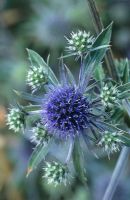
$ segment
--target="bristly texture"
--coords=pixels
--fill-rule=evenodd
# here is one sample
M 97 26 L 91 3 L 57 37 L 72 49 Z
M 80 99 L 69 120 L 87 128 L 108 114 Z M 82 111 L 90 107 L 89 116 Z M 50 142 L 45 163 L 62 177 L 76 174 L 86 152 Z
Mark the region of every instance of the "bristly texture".
M 85 31 L 80 31 L 79 29 L 79 31 L 75 33 L 73 32 L 71 33 L 71 37 L 70 39 L 66 37 L 66 38 L 68 42 L 68 46 L 67 48 L 68 52 L 73 53 L 74 53 L 80 56 L 84 54 L 84 52 L 85 54 L 87 50 L 90 50 L 95 40 L 95 38 L 89 34 L 91 33 L 89 31 L 88 33 Z
M 118 103 L 119 98 L 118 100 L 119 91 L 118 91 L 116 86 L 110 86 L 107 84 L 105 84 L 102 89 L 101 94 L 100 93 L 101 100 L 104 106 L 107 107 L 111 108 L 113 105 L 114 104 Z
M 29 86 L 31 86 L 33 92 L 34 92 L 38 89 L 43 85 L 47 83 L 48 79 L 47 76 L 44 71 L 42 66 L 38 67 L 40 68 L 33 66 L 29 69 L 27 76 L 27 82 Z
M 38 122 L 37 126 L 32 129 L 33 136 L 32 137 L 32 142 L 34 142 L 38 144 L 42 143 L 44 145 L 48 144 L 49 141 L 51 137 L 50 138 L 50 133 L 49 135 L 47 131 L 40 122 L 39 124 Z
M 108 154 L 109 157 L 111 153 L 118 152 L 120 149 L 123 143 L 121 139 L 120 138 L 121 135 L 123 135 L 123 132 L 116 132 L 110 133 L 112 132 L 105 131 L 105 132 L 98 144 L 99 145 L 104 146 L 104 149 Z
M 44 169 L 45 174 L 44 175 L 43 177 L 47 178 L 48 182 L 49 185 L 51 183 L 55 185 L 53 186 L 58 186 L 56 185 L 61 184 L 63 183 L 65 186 L 68 181 L 69 177 L 69 171 L 67 166 L 65 165 L 60 164 L 62 163 L 55 162 L 53 161 L 52 163 L 48 163 L 47 161 L 46 166 Z
M 93 116 L 91 112 L 93 104 L 88 101 L 86 97 L 83 96 L 79 89 L 75 89 L 75 88 L 71 86 L 68 86 L 64 87 L 60 87 L 56 88 L 48 94 L 44 102 L 43 101 L 42 121 L 47 129 L 49 130 L 49 133 L 62 138 L 66 138 L 69 136 L 73 137 L 77 134 L 78 134 L 85 129 L 89 127 L 91 123 L 92 117 Z
M 7 115 L 7 124 L 9 127 L 9 129 L 11 129 L 16 132 L 18 132 L 22 129 L 24 128 L 24 115 L 22 111 L 18 108 L 13 108 L 9 111 L 11 112 Z

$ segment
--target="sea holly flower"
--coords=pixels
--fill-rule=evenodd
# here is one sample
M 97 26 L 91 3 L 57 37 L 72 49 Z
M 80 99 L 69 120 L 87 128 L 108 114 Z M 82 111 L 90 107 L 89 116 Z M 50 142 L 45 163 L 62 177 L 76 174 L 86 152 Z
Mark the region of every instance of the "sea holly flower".
M 10 127 L 8 128 L 16 132 L 20 132 L 19 131 L 24 129 L 24 125 L 25 113 L 24 113 L 18 108 L 12 108 L 7 116 L 7 125 Z
M 69 53 L 73 53 L 78 56 L 82 56 L 85 53 L 90 50 L 95 40 L 96 39 L 92 36 L 91 36 L 90 32 L 83 31 L 79 30 L 78 32 L 73 32 L 71 33 L 71 37 L 69 38 L 66 37 L 67 41 L 68 41 L 68 45 L 67 50 Z
M 45 145 L 47 145 L 51 137 L 50 136 L 47 131 L 43 126 L 41 123 L 38 123 L 32 130 L 33 135 L 32 138 L 32 142 L 35 142 L 36 144 L 43 143 Z
M 103 146 L 105 152 L 106 151 L 108 154 L 109 157 L 111 153 L 118 152 L 123 144 L 123 142 L 120 138 L 121 135 L 122 137 L 123 133 L 124 132 L 118 131 L 113 132 L 105 131 L 103 136 L 101 138 L 98 144 L 99 146 Z
M 89 101 L 84 95 L 79 88 L 72 86 L 68 86 L 64 85 L 66 86 L 59 86 L 51 90 L 47 95 L 43 101 L 42 112 L 41 111 L 42 122 L 49 132 L 49 133 L 61 138 L 74 137 L 75 135 L 79 135 L 84 129 L 90 128 L 90 130 L 94 123 L 95 124 L 94 120 L 98 117 L 93 113 L 92 109 L 96 109 L 96 107 L 99 103 L 98 101 L 94 101 L 94 100 Z
M 110 108 L 114 105 L 113 104 L 119 103 L 118 102 L 119 100 L 118 95 L 119 97 L 119 92 L 117 88 L 117 86 L 111 86 L 106 83 L 102 88 L 101 91 L 101 95 L 100 93 L 101 100 L 104 106 Z
M 63 56 L 60 65 L 60 75 L 59 80 L 55 75 L 49 65 L 35 52 L 28 49 L 28 53 L 31 64 L 33 71 L 29 74 L 29 78 L 27 78 L 27 82 L 30 82 L 33 90 L 41 88 L 39 95 L 30 94 L 23 92 L 16 94 L 36 104 L 23 107 L 29 117 L 36 118 L 33 122 L 33 136 L 32 140 L 37 144 L 30 158 L 28 166 L 27 175 L 36 168 L 41 161 L 46 158 L 47 153 L 54 154 L 53 157 L 59 160 L 52 150 L 52 148 L 61 142 L 63 146 L 68 143 L 68 148 L 62 165 L 60 161 L 48 163 L 44 170 L 45 172 L 44 178 L 45 176 L 47 178 L 49 183 L 54 183 L 55 185 L 67 182 L 69 173 L 71 173 L 69 166 L 69 164 L 72 159 L 75 170 L 77 174 L 84 183 L 85 178 L 83 162 L 81 163 L 84 145 L 80 146 L 82 140 L 88 146 L 97 144 L 97 140 L 99 140 L 105 131 L 113 133 L 115 129 L 109 123 L 109 119 L 106 114 L 105 109 L 106 108 L 102 102 L 97 89 L 98 83 L 94 80 L 93 75 L 96 66 L 100 64 L 108 48 L 111 36 L 111 25 L 110 25 L 100 33 L 95 40 L 90 35 L 85 32 L 80 31 L 76 34 L 72 33 L 72 38 L 68 40 L 69 44 L 77 49 L 73 50 L 79 57 L 82 54 L 81 64 L 79 72 L 78 81 L 76 82 L 74 77 L 70 70 L 63 62 Z M 108 96 L 108 100 L 113 102 L 118 95 L 118 89 L 122 94 L 124 89 L 128 88 L 128 85 L 121 85 L 111 91 L 106 84 L 104 90 Z M 108 147 L 110 152 L 118 149 L 119 138 L 112 134 L 111 142 Z M 94 40 L 93 47 L 94 51 L 89 51 L 89 54 L 85 54 L 91 46 Z M 105 139 L 101 139 L 100 144 L 104 144 Z M 34 127 L 34 126 L 38 120 L 41 122 Z M 124 93 L 121 97 L 119 92 L 120 98 L 123 98 Z M 103 101 L 105 97 L 102 94 Z M 113 146 L 113 142 L 117 144 Z M 33 74 L 33 80 L 31 78 Z M 30 127 L 31 131 L 32 127 Z
M 43 168 L 44 172 L 44 174 L 43 178 L 47 178 L 48 182 L 49 185 L 50 183 L 55 185 L 56 186 L 60 184 L 62 184 L 66 185 L 69 180 L 70 176 L 69 171 L 67 165 L 64 165 L 58 162 L 53 161 L 52 163 L 47 162 L 45 167 Z
M 30 87 L 31 86 L 33 92 L 40 88 L 42 87 L 40 86 L 47 84 L 48 80 L 48 76 L 47 75 L 44 71 L 43 67 L 41 66 L 37 67 L 33 66 L 32 65 L 28 72 L 27 77 L 27 83 Z

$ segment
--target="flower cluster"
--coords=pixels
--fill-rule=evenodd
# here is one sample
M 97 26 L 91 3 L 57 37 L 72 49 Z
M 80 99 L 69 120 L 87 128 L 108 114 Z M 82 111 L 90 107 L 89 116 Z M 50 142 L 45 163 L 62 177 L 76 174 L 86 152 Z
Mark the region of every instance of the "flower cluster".
M 49 142 L 50 138 L 50 136 L 47 131 L 40 122 L 39 124 L 38 122 L 37 126 L 32 129 L 33 134 L 32 139 L 32 141 L 37 143 L 38 144 L 43 143 L 45 145 Z
M 28 175 L 44 158 L 45 160 L 47 154 L 53 154 L 54 160 L 59 160 L 53 151 L 53 148 L 60 144 L 68 144 L 67 154 L 63 158 L 64 161 L 61 165 L 60 161 L 48 163 L 44 169 L 45 174 L 44 177 L 48 179 L 48 183 L 52 183 L 55 185 L 67 183 L 71 170 L 69 163 L 72 162 L 77 175 L 82 174 L 82 180 L 85 176 L 83 163 L 80 163 L 82 159 L 84 145 L 80 146 L 82 140 L 89 147 L 97 144 L 103 146 L 105 151 L 109 154 L 118 151 L 121 145 L 124 144 L 122 135 L 123 131 L 113 125 L 114 120 L 108 116 L 110 109 L 106 109 L 106 107 L 111 107 L 118 104 L 118 98 L 122 103 L 125 96 L 125 99 L 129 97 L 129 90 L 130 84 L 116 84 L 118 87 L 105 84 L 99 98 L 99 90 L 96 88 L 100 88 L 99 81 L 95 81 L 94 72 L 96 66 L 99 66 L 105 54 L 110 42 L 111 29 L 111 25 L 105 29 L 95 38 L 84 31 L 79 31 L 76 33 L 72 32 L 70 40 L 67 38 L 69 46 L 69 55 L 77 55 L 81 60 L 81 66 L 79 72 L 78 80 L 76 81 L 73 75 L 67 66 L 63 62 L 63 55 L 59 68 L 60 66 L 59 80 L 55 75 L 49 65 L 35 52 L 31 50 L 28 50 L 29 58 L 31 62 L 31 66 L 28 73 L 27 82 L 32 88 L 32 93 L 37 90 L 38 95 L 30 94 L 25 92 L 20 94 L 27 100 L 29 100 L 29 105 L 25 106 L 22 106 L 22 111 L 19 109 L 12 109 L 8 115 L 8 126 L 15 131 L 19 131 L 23 128 L 26 121 L 25 114 L 27 114 L 29 120 L 27 132 L 29 129 L 33 132 L 32 141 L 36 143 L 36 147 L 33 152 L 28 167 Z M 30 104 L 30 101 L 36 104 Z M 125 140 L 127 140 L 126 135 L 125 136 Z M 25 134 L 26 132 L 26 126 L 25 128 Z
M 95 40 L 96 39 L 92 36 L 91 36 L 90 32 L 86 33 L 88 32 L 84 31 L 79 30 L 79 31 L 75 33 L 73 32 L 72 31 L 70 40 L 69 38 L 66 38 L 68 42 L 68 46 L 69 45 L 67 48 L 69 52 L 74 53 L 80 56 L 87 52 L 89 50 L 90 50 Z
M 102 89 L 101 94 L 100 93 L 101 100 L 104 106 L 107 107 L 111 108 L 113 105 L 114 104 L 118 102 L 118 98 L 119 92 L 117 88 L 115 87 L 117 86 L 108 86 L 108 84 L 105 84 Z
M 45 72 L 44 71 L 42 66 L 38 67 L 38 68 L 34 66 L 32 66 L 29 70 L 27 76 L 27 82 L 30 87 L 31 85 L 32 90 L 34 91 L 40 88 L 40 87 L 48 82 L 47 76 Z
M 68 183 L 69 177 L 69 171 L 66 165 L 64 165 L 58 162 L 55 162 L 49 163 L 47 161 L 46 166 L 44 169 L 45 175 L 43 177 L 47 178 L 49 184 L 51 183 L 55 185 L 56 187 L 58 184 L 62 184 L 62 183 L 66 185 L 67 181 Z
M 9 111 L 11 112 L 7 115 L 7 125 L 9 125 L 9 129 L 11 129 L 16 132 L 18 132 L 22 129 L 24 128 L 24 115 L 19 108 L 13 108 Z
M 104 146 L 104 150 L 108 153 L 108 157 L 111 153 L 116 152 L 118 152 L 120 150 L 120 146 L 121 147 L 123 142 L 122 141 L 120 138 L 120 136 L 124 135 L 122 134 L 124 133 L 120 131 L 118 132 L 112 132 L 114 133 L 107 131 L 105 131 L 105 132 L 98 144 L 99 145 Z

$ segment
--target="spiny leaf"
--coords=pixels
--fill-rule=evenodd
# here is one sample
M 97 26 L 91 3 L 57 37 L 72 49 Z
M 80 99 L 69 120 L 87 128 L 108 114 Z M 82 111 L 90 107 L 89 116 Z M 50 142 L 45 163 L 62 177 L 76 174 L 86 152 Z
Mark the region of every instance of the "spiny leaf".
M 127 91 L 126 89 L 126 91 L 119 93 L 118 98 L 121 99 L 125 99 L 130 98 L 130 90 Z
M 129 90 L 130 92 L 130 82 L 127 83 L 119 86 L 116 88 L 122 92 L 127 91 L 125 90 Z
M 42 102 L 42 98 L 35 95 L 30 94 L 25 92 L 14 90 L 13 90 L 15 94 L 19 97 L 24 99 L 27 100 L 38 103 L 41 103 Z
M 29 160 L 29 162 L 27 172 L 27 178 L 29 174 L 36 168 L 37 168 L 37 167 L 42 160 L 45 159 L 46 156 L 49 150 L 51 143 L 52 145 L 52 140 L 50 140 L 50 141 L 47 146 L 46 144 L 45 146 L 42 144 L 37 145 L 34 150 Z
M 65 64 L 65 66 L 69 80 L 71 84 L 75 85 L 76 83 L 73 75 L 67 66 Z
M 78 54 L 76 53 L 72 53 L 64 56 L 62 56 L 58 59 L 64 58 L 67 58 Z
M 91 54 L 87 56 L 86 59 L 86 70 L 94 61 L 96 66 L 97 65 L 101 62 L 101 61 L 103 58 L 105 54 L 107 49 L 108 49 L 108 46 L 110 42 L 112 30 L 112 24 L 111 24 L 101 32 L 97 37 L 94 43 L 92 48 L 96 48 L 102 46 L 105 48 L 98 49 L 93 52 L 89 53 Z
M 125 64 L 124 62 L 125 65 L 122 78 L 123 83 L 127 83 L 129 80 L 129 63 L 128 59 L 125 59 Z
M 128 133 L 127 132 L 113 125 L 102 121 L 100 122 L 101 121 L 96 121 L 96 125 L 97 123 L 102 129 L 114 132 L 115 131 L 119 131 L 120 133 L 120 131 L 124 133 Z
M 130 147 L 130 138 L 126 136 L 122 135 L 122 136 L 117 137 L 122 141 L 124 145 Z
M 105 55 L 107 49 L 108 49 L 107 45 L 109 45 L 111 37 L 112 28 L 112 24 L 110 24 L 107 28 L 102 31 L 97 37 L 94 43 L 92 48 L 96 48 L 100 46 L 104 46 L 104 48 L 98 49 L 89 53 L 88 54 L 84 60 L 84 63 L 82 72 L 81 77 L 82 77 L 82 81 L 81 85 L 83 86 L 84 84 L 86 87 L 90 79 L 94 69 L 102 60 Z
M 29 106 L 25 106 L 24 105 L 23 110 L 27 112 L 29 111 L 33 111 L 40 110 L 41 109 L 41 105 L 27 105 Z
M 99 80 L 102 85 L 102 82 L 105 77 L 105 75 L 102 65 L 98 65 L 95 70 L 94 72 L 94 76 L 96 80 Z

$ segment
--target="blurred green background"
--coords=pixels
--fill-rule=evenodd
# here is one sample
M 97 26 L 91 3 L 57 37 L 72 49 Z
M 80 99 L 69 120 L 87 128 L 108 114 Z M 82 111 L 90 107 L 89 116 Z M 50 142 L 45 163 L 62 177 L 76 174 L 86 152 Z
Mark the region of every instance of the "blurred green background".
M 118 155 L 112 156 L 110 161 L 105 154 L 98 159 L 96 159 L 89 151 L 86 160 L 86 165 L 88 180 L 87 187 L 83 186 L 78 178 L 73 180 L 73 183 L 66 187 L 61 186 L 56 188 L 47 184 L 42 178 L 42 165 L 27 178 L 26 177 L 26 169 L 28 160 L 34 146 L 22 135 L 8 131 L 5 117 L 11 104 L 15 105 L 15 97 L 13 93 L 13 89 L 18 90 L 26 90 L 26 76 L 29 65 L 26 48 L 30 48 L 36 51 L 46 59 L 49 52 L 51 56 L 50 64 L 57 75 L 58 73 L 58 58 L 64 50 L 66 43 L 64 36 L 69 34 L 72 30 L 83 29 L 90 31 L 95 35 L 91 16 L 87 4 L 87 0 L 67 0 L 63 1 L 59 0 L 0 0 L 0 84 L 0 200 L 101 200 L 113 169 L 117 159 Z M 130 57 L 130 19 L 129 15 L 130 11 L 130 0 L 96 0 L 104 25 L 107 25 L 114 20 L 112 42 L 112 47 L 115 58 Z M 123 178 L 122 178 L 114 196 L 113 200 L 130 200 L 130 166 L 129 164 Z M 73 59 L 68 58 L 66 62 L 72 71 L 77 75 L 77 67 Z M 21 99 L 20 103 L 24 103 Z

